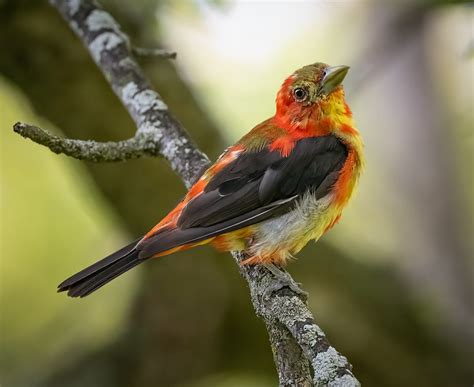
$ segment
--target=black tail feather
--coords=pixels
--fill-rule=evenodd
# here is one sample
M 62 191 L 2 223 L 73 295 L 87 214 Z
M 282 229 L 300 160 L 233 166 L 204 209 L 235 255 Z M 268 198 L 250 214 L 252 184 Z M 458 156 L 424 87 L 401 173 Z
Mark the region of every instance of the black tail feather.
M 69 296 L 74 297 L 84 297 L 98 289 L 118 276 L 124 273 L 145 260 L 138 258 L 138 252 L 135 248 L 137 240 L 118 251 L 88 267 L 62 282 L 58 287 L 58 292 L 67 291 Z

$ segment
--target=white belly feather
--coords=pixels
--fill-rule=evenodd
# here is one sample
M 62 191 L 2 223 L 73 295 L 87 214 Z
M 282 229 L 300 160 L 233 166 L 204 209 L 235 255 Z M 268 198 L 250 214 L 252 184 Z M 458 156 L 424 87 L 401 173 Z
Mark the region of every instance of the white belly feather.
M 333 194 L 329 194 L 322 198 L 317 199 L 314 194 L 307 192 L 297 203 L 295 209 L 279 217 L 271 219 L 261 223 L 250 247 L 252 255 L 259 256 L 265 256 L 279 254 L 281 260 L 285 260 L 295 254 L 300 250 L 312 239 L 316 240 L 320 238 L 328 226 L 334 219 L 337 214 L 331 203 L 333 198 Z

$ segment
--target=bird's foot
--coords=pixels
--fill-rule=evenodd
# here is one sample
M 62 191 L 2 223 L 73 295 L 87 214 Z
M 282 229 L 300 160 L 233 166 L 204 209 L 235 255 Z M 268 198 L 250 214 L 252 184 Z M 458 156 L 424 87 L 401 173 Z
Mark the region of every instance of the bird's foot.
M 308 293 L 301 289 L 300 286 L 301 284 L 296 282 L 289 273 L 272 263 L 267 264 L 263 264 L 264 267 L 270 271 L 275 278 L 276 281 L 273 281 L 271 285 L 267 288 L 265 292 L 269 295 L 272 293 L 285 287 L 287 287 L 297 294 L 303 296 L 306 300 Z

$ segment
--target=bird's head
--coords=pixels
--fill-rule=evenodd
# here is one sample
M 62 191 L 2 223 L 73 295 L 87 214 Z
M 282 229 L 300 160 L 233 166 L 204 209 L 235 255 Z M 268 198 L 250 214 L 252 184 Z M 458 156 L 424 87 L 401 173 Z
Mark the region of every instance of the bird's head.
M 301 132 L 316 131 L 314 135 L 325 134 L 331 131 L 337 131 L 341 123 L 346 121 L 345 117 L 350 119 L 352 115 L 350 110 L 345 101 L 342 83 L 349 69 L 349 66 L 332 66 L 322 63 L 317 63 L 300 68 L 286 79 L 277 95 L 275 119 L 280 126 L 293 132 Z

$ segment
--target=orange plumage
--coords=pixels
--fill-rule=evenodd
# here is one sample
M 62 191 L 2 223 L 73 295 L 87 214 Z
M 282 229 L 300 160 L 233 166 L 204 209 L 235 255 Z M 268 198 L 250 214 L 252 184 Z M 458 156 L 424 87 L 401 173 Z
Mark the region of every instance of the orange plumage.
M 70 296 L 86 296 L 117 276 L 144 261 L 203 244 L 210 243 L 220 250 L 246 250 L 249 256 L 245 264 L 274 264 L 283 265 L 309 241 L 318 239 L 337 222 L 355 187 L 364 163 L 362 141 L 354 124 L 351 111 L 345 100 L 341 83 L 348 70 L 347 66 L 331 67 L 320 62 L 300 69 L 286 79 L 277 95 L 275 116 L 258 125 L 234 145 L 228 148 L 202 176 L 177 206 L 142 238 L 71 277 L 58 286 L 60 291 L 67 290 Z

